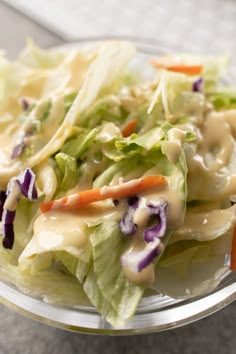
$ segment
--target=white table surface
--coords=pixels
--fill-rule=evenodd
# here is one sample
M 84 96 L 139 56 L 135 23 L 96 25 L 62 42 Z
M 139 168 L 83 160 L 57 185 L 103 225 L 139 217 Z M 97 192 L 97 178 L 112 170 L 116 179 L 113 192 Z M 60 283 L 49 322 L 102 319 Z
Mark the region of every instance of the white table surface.
M 236 337 L 235 333 L 236 311 L 236 303 L 234 303 L 219 312 L 197 322 L 181 328 L 161 333 L 147 335 L 128 337 L 110 337 L 106 336 L 100 337 L 69 332 L 47 326 L 23 317 L 0 305 L 0 354 L 72 354 L 76 353 L 85 354 L 89 353 L 106 354 L 126 353 L 133 354 L 152 354 L 156 353 L 173 354 L 236 354 Z M 0 2 L 0 47 L 6 49 L 10 56 L 14 56 L 22 47 L 25 41 L 25 37 L 29 35 L 42 45 L 46 47 L 62 43 L 64 41 L 58 36 L 53 34 Z M 225 4 L 222 0 L 221 5 Z

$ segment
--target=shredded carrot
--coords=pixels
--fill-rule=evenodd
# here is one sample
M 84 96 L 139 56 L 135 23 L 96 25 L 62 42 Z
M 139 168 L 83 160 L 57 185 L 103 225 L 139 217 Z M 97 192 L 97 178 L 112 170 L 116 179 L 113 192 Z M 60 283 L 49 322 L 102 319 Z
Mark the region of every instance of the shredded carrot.
M 231 256 L 230 264 L 230 268 L 232 271 L 236 271 L 236 229 L 235 227 L 234 231 L 232 243 Z
M 197 75 L 201 74 L 203 67 L 201 64 L 195 64 L 189 65 L 191 64 L 176 63 L 172 63 L 168 60 L 166 61 L 162 59 L 158 60 L 159 59 L 153 59 L 152 61 L 151 59 L 151 64 L 155 67 L 159 69 L 165 69 L 171 71 L 182 73 L 189 75 Z
M 105 186 L 101 188 L 94 189 L 78 192 L 80 193 L 73 194 L 57 200 L 45 202 L 40 205 L 41 212 L 45 213 L 51 210 L 59 209 L 63 210 L 77 208 L 91 203 L 100 201 L 111 198 L 120 198 L 125 197 L 131 195 L 137 194 L 141 191 L 156 186 L 164 184 L 166 180 L 163 176 L 148 176 L 138 179 L 133 180 L 126 182 L 113 186 Z
M 133 133 L 134 133 L 135 130 L 137 126 L 137 121 L 135 118 L 131 120 L 123 127 L 122 132 L 123 137 L 128 137 Z

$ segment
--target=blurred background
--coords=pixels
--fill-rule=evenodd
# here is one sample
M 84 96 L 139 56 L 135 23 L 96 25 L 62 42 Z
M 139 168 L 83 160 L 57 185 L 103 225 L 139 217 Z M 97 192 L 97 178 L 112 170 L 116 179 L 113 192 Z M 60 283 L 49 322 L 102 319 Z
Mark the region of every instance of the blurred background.
M 183 50 L 208 51 L 228 51 L 236 54 L 236 43 L 234 39 L 235 31 L 236 5 L 234 0 L 177 0 L 166 0 L 162 1 L 148 0 L 102 0 L 98 1 L 92 0 L 49 0 L 45 1 L 37 0 L 3 0 L 7 4 L 13 6 L 21 12 L 46 28 L 58 38 L 69 41 L 82 38 L 104 36 L 128 36 L 155 40 L 164 45 Z M 1 32 L 1 40 L 12 54 L 23 45 L 24 38 L 21 34 L 33 36 L 45 45 L 55 44 L 53 37 L 44 39 L 44 34 L 38 34 L 36 29 L 30 31 L 27 22 L 20 24 L 19 17 L 13 15 L 12 20 L 7 16 L 6 7 L 1 16 L 6 25 L 6 30 Z
M 236 21 L 236 1 L 232 0 L 168 0 L 162 1 L 146 0 L 102 0 L 98 1 L 92 0 L 81 1 L 77 0 L 5 0 L 0 2 L 0 47 L 6 50 L 10 57 L 14 57 L 24 45 L 26 37 L 30 36 L 42 46 L 47 47 L 85 38 L 94 37 L 128 36 L 149 41 L 154 41 L 167 48 L 183 51 L 192 51 L 202 53 L 217 53 L 228 52 L 231 56 L 233 64 L 236 65 L 236 43 L 235 39 Z M 68 332 L 38 323 L 14 313 L 1 305 L 0 310 L 0 354 L 55 354 L 94 353 L 101 354 L 132 353 L 197 354 L 235 354 L 236 338 L 234 331 L 236 316 L 236 302 L 214 315 L 184 327 L 162 333 L 130 337 L 98 337 Z

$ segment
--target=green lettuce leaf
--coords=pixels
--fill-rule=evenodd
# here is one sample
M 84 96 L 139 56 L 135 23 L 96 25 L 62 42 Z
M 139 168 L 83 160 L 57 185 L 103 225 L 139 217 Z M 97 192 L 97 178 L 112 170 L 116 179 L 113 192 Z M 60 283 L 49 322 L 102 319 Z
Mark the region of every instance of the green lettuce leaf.
M 79 92 L 72 92 L 70 93 L 66 95 L 65 94 L 64 100 L 64 104 L 65 114 L 67 114 L 73 103 L 78 93 Z
M 183 225 L 182 224 L 178 230 L 177 229 L 171 238 L 170 243 L 172 243 L 183 240 L 187 240 L 208 241 L 213 240 L 223 235 L 228 232 L 232 232 L 234 226 L 235 210 L 235 206 L 225 209 L 218 209 L 214 203 L 210 204 L 208 203 L 199 206 L 193 207 L 188 206 Z
M 33 203 L 28 200 L 21 198 L 17 206 L 16 213 L 16 217 L 14 223 L 15 234 L 15 238 L 14 245 L 12 251 L 9 251 L 9 255 L 13 264 L 18 264 L 18 259 L 23 250 L 30 241 L 32 237 L 33 233 L 32 228 L 32 222 L 36 216 L 38 211 L 39 205 L 41 200 L 36 201 Z
M 199 200 L 212 201 L 219 200 L 223 200 L 224 198 L 228 198 L 232 195 L 235 194 L 235 190 L 233 186 L 233 182 L 235 178 L 236 172 L 236 165 L 235 161 L 236 153 L 236 145 L 234 140 L 232 153 L 229 161 L 227 165 L 217 170 L 213 170 L 209 168 L 203 168 L 201 163 L 197 164 L 193 170 L 191 167 L 191 161 L 199 159 L 199 156 L 196 151 L 196 147 L 190 144 L 186 144 L 185 148 L 185 152 L 187 161 L 190 165 L 188 177 L 188 201 Z M 218 152 L 213 151 L 209 151 L 207 156 L 213 163 L 215 159 Z M 232 137 L 229 133 L 229 138 L 233 138 Z
M 55 157 L 55 159 L 60 170 L 61 174 L 61 181 L 59 185 L 60 186 L 60 190 L 64 190 L 65 191 L 71 188 L 75 185 L 78 180 L 78 176 L 77 163 L 75 158 L 68 155 L 64 153 L 58 153 Z
M 27 46 L 21 54 L 19 60 L 22 64 L 35 68 L 40 69 L 52 69 L 56 68 L 59 64 L 61 64 L 65 57 L 65 53 L 61 50 L 57 49 L 51 50 L 44 50 L 36 45 L 33 41 L 32 39 L 28 39 L 27 44 Z
M 90 300 L 102 315 L 104 317 L 115 327 L 120 327 L 133 316 L 142 297 L 144 289 L 140 286 L 133 284 L 127 279 L 123 273 L 120 261 L 121 256 L 128 246 L 129 242 L 120 232 L 119 223 L 114 221 L 104 221 L 101 225 L 97 227 L 90 237 L 92 247 L 93 263 L 84 283 L 84 290 Z M 109 249 L 112 250 L 112 258 L 110 255 Z
M 45 197 L 45 201 L 51 200 L 53 197 L 58 185 L 58 172 L 56 166 L 55 160 L 51 158 L 37 166 L 35 170 L 36 174 L 36 180 L 37 188 L 39 195 L 43 194 Z
M 53 263 L 53 259 L 60 259 L 67 269 L 74 274 L 73 270 L 76 259 L 82 262 L 89 263 L 91 258 L 91 246 L 89 240 L 89 236 L 92 229 L 87 227 L 86 222 L 83 217 L 81 217 L 76 213 L 72 214 L 68 213 L 64 213 L 59 217 L 62 217 L 66 227 L 57 227 L 57 223 L 54 223 L 53 228 L 49 231 L 43 215 L 39 215 L 35 222 L 39 227 L 34 226 L 34 235 L 27 244 L 20 255 L 18 260 L 20 272 L 35 275 L 39 272 L 49 268 Z M 81 235 L 78 235 L 78 243 L 71 243 L 71 238 L 75 237 L 72 224 L 76 227 L 77 223 L 82 223 L 81 227 L 83 228 L 82 243 L 80 243 L 80 239 Z M 72 234 L 70 227 L 72 227 Z
M 165 251 L 156 269 L 156 280 L 154 286 L 155 289 L 162 293 L 170 296 L 174 298 L 189 298 L 207 293 L 213 290 L 220 283 L 222 275 L 228 272 L 228 268 L 225 264 L 225 255 L 230 252 L 232 241 L 232 227 L 222 235 L 214 240 L 203 242 L 192 240 L 185 240 L 176 242 L 166 247 Z
M 22 273 L 17 265 L 11 264 L 8 259 L 8 252 L 0 246 L 0 275 L 1 281 L 5 281 L 12 284 L 29 296 L 42 298 L 45 302 L 65 306 L 91 306 L 91 304 L 84 292 L 82 287 L 76 278 L 64 270 L 59 267 L 52 267 L 49 269 L 39 272 L 34 276 L 26 272 Z
M 110 122 L 122 124 L 128 116 L 128 112 L 122 108 L 121 103 L 119 99 L 116 95 L 108 95 L 98 99 L 97 99 L 81 117 L 80 124 L 81 125 L 87 128 L 92 129 L 96 127 L 104 122 Z
M 236 108 L 236 89 L 234 88 L 227 87 L 224 87 L 217 89 L 212 92 L 209 93 L 208 96 L 209 99 L 212 103 L 215 109 L 218 110 L 232 109 Z
M 54 252 L 54 256 L 56 260 L 60 261 L 66 268 L 69 272 L 77 278 L 82 285 L 89 271 L 91 264 L 91 255 L 90 251 L 85 253 L 79 258 L 72 255 L 67 252 L 63 251 L 57 251 L 59 252 Z
M 229 59 L 228 55 L 222 55 L 224 56 L 214 57 L 203 57 L 203 58 L 202 62 L 204 66 L 203 69 L 203 75 L 205 83 L 204 86 L 206 92 L 210 91 L 213 88 L 218 84 L 219 80 L 223 78 L 225 75 L 227 71 L 229 63 Z
M 83 156 L 91 146 L 95 143 L 95 139 L 99 131 L 99 128 L 95 128 L 91 130 L 86 129 L 82 129 L 80 133 L 75 137 L 71 139 L 68 140 L 63 146 L 61 150 L 62 153 L 69 155 L 74 158 L 77 159 L 82 158 Z
M 121 267 L 120 258 L 129 243 L 121 233 L 118 222 L 112 221 L 107 221 L 98 226 L 90 235 L 90 240 L 92 248 L 92 259 L 87 258 L 87 262 L 81 260 L 68 253 L 63 251 L 55 253 L 55 258 L 63 264 L 68 270 L 72 274 L 83 284 L 83 288 L 86 294 L 92 303 L 103 317 L 115 327 L 119 327 L 123 325 L 133 316 L 140 301 L 144 290 L 142 287 L 130 283 L 123 273 Z M 113 249 L 113 257 L 106 251 L 111 248 Z

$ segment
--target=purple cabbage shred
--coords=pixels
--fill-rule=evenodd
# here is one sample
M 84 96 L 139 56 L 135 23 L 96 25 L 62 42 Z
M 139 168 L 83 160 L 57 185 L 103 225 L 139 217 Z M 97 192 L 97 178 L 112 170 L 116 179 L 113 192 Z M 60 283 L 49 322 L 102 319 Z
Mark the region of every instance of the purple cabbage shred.
M 2 216 L 3 212 L 4 204 L 7 197 L 6 192 L 2 191 L 0 191 L 0 221 L 2 220 Z
M 149 265 L 160 252 L 160 247 L 161 243 L 160 239 L 155 239 L 154 241 L 146 245 L 146 246 L 143 250 L 139 251 L 130 251 L 122 255 L 121 260 L 122 265 L 127 267 L 133 272 L 140 272 Z
M 144 254 L 141 256 L 143 256 L 138 263 L 138 272 L 139 272 L 143 269 L 147 267 L 159 253 L 159 248 L 160 242 L 155 241 L 150 244 L 151 247 L 146 246 L 146 248 Z
M 160 199 L 156 201 L 149 203 L 147 206 L 149 214 L 149 221 L 153 216 L 156 220 L 155 224 L 151 226 L 144 230 L 143 237 L 146 242 L 145 248 L 140 251 L 134 251 L 132 250 L 125 253 L 121 258 L 122 265 L 128 267 L 131 271 L 136 272 L 140 272 L 150 264 L 157 255 L 161 253 L 162 248 L 162 244 L 161 239 L 165 235 L 167 227 L 167 219 L 166 215 L 167 201 L 163 199 Z M 138 209 L 139 205 L 139 197 L 135 196 L 128 199 L 128 211 L 120 222 L 120 228 L 123 234 L 128 235 L 133 235 L 137 230 L 137 225 L 133 223 L 134 212 Z
M 33 171 L 29 168 L 27 168 L 21 175 L 16 178 L 16 182 L 17 182 L 20 188 L 22 194 L 28 199 L 32 201 L 37 199 L 38 197 L 36 188 L 35 183 L 35 179 L 36 177 Z
M 38 199 L 37 189 L 36 191 L 35 181 L 36 177 L 33 171 L 29 167 L 18 176 L 11 178 L 8 184 L 6 194 L 4 191 L 6 197 L 3 202 L 4 195 L 1 200 L 3 204 L 2 219 L 3 235 L 4 237 L 3 242 L 3 246 L 6 248 L 12 249 L 14 242 L 14 221 L 16 213 L 16 207 L 21 195 L 32 201 Z
M 195 92 L 202 92 L 203 90 L 203 82 L 204 84 L 203 78 L 201 78 L 197 79 L 193 84 L 192 87 L 192 91 Z
M 23 111 L 28 111 L 28 110 L 30 106 L 29 101 L 24 98 L 22 98 L 21 101 L 21 103 Z
M 144 239 L 146 242 L 150 242 L 154 241 L 155 238 L 160 238 L 164 236 L 166 232 L 167 224 L 166 211 L 167 203 L 165 200 L 161 200 L 156 203 L 149 204 L 148 207 L 150 212 L 150 216 L 155 215 L 157 219 L 157 223 L 144 231 Z
M 14 222 L 16 211 L 12 211 L 5 209 L 3 217 L 3 235 L 5 236 L 3 240 L 3 244 L 4 248 L 11 249 L 12 249 L 14 242 Z
M 26 145 L 25 139 L 23 138 L 19 143 L 14 146 L 11 156 L 11 159 L 14 159 L 22 155 L 23 152 Z
M 137 229 L 137 225 L 133 223 L 133 218 L 135 211 L 138 207 L 139 202 L 139 198 L 137 196 L 133 196 L 128 199 L 128 210 L 127 212 L 121 220 L 120 223 L 120 228 L 122 233 L 127 236 L 130 236 L 135 234 Z

